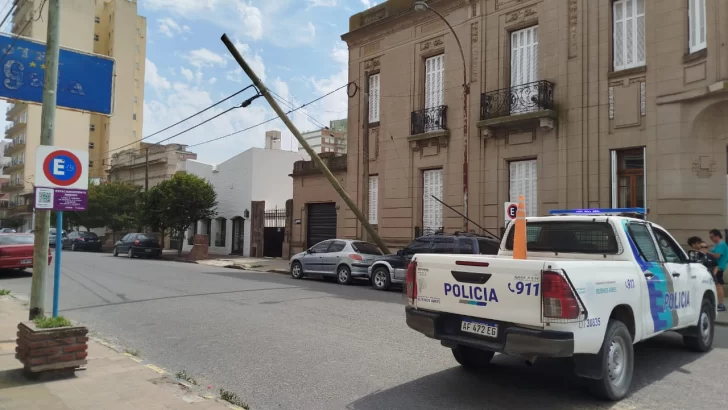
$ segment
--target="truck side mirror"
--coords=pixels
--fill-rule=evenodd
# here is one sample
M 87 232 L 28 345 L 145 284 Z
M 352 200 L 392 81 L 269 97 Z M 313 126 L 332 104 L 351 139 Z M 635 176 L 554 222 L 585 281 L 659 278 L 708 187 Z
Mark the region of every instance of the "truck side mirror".
M 404 254 L 403 250 L 401 249 L 396 252 L 397 256 L 403 256 Z

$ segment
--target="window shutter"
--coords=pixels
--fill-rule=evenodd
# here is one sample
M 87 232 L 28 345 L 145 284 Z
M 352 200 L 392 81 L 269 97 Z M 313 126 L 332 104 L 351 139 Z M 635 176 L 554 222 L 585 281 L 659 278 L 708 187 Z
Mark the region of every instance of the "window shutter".
M 369 191 L 368 212 L 369 224 L 378 224 L 378 191 L 379 193 L 378 184 L 378 176 L 369 176 Z
M 707 27 L 706 26 L 706 19 L 705 10 L 706 4 L 705 0 L 689 0 L 689 48 L 690 52 L 695 52 L 707 47 L 706 34 Z
M 614 23 L 613 32 L 613 44 L 614 66 L 615 71 L 636 67 L 644 65 L 646 60 L 645 31 L 645 0 L 618 0 L 613 2 L 613 19 Z
M 524 195 L 525 201 L 526 216 L 538 216 L 537 179 L 537 160 L 529 160 L 527 161 L 515 161 L 510 163 L 510 202 L 517 202 L 520 195 Z
M 533 82 L 538 80 L 538 26 L 534 26 L 516 31 L 511 34 L 511 86 L 513 87 Z
M 432 196 L 442 200 L 443 189 L 442 180 L 442 169 L 435 170 L 427 170 L 423 172 L 423 229 L 425 233 L 433 233 L 443 227 L 442 216 L 442 204 L 436 201 Z
M 444 105 L 444 55 L 440 55 L 428 58 L 425 62 L 425 108 L 428 109 Z
M 635 10 L 636 40 L 636 55 L 634 63 L 634 66 L 644 65 L 646 60 L 645 47 L 646 38 L 645 37 L 645 0 L 632 0 L 635 4 Z
M 380 121 L 380 74 L 375 74 L 369 77 L 369 123 L 374 123 Z

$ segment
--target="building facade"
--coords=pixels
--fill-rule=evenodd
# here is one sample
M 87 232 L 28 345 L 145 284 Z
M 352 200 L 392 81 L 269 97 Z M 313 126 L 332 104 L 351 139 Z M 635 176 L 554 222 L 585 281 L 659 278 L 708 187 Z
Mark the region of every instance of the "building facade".
M 347 190 L 392 247 L 404 245 L 421 232 L 481 230 L 433 198 L 437 198 L 494 233 L 504 227 L 504 203 L 525 196 L 528 215 L 546 215 L 550 209 L 601 207 L 648 207 L 648 219 L 669 228 L 682 243 L 691 234 L 707 235 L 707 230 L 727 226 L 728 58 L 722 47 L 728 40 L 728 3 L 705 0 L 570 0 L 566 1 L 518 0 L 431 0 L 426 3 L 445 17 L 457 35 L 460 45 L 447 25 L 431 10 L 415 11 L 413 0 L 390 0 L 350 17 L 350 31 L 342 36 L 349 48 L 349 79 L 362 88 L 349 102 Z M 359 237 L 362 226 L 347 209 L 344 223 L 337 225 L 337 236 Z
M 141 138 L 143 114 L 144 78 L 146 47 L 146 18 L 137 15 L 137 0 L 64 0 L 61 5 L 60 28 L 60 46 L 109 56 L 115 59 L 115 70 L 113 112 L 111 117 L 61 109 L 57 110 L 55 123 L 54 142 L 56 146 L 89 151 L 89 173 L 92 178 L 106 177 L 106 169 L 110 166 L 111 150 L 133 143 Z M 21 216 L 27 220 L 27 229 L 31 224 L 32 211 L 29 207 L 35 166 L 35 149 L 40 144 L 41 105 L 11 102 L 5 116 L 8 122 L 4 135 L 11 143 L 5 155 L 11 158 L 11 163 L 4 171 L 10 178 L 9 184 L 2 187 L 2 191 L 11 195 L 11 202 L 23 204 L 16 216 Z M 26 0 L 19 3 L 12 16 L 12 34 L 28 37 L 45 42 L 47 31 L 47 7 L 40 7 L 43 0 Z
M 347 153 L 347 120 L 336 120 L 330 122 L 330 126 L 320 129 L 303 133 L 302 136 L 316 153 L 333 153 L 337 155 L 342 155 Z M 303 147 L 299 147 L 299 153 L 304 154 L 309 157 Z
M 108 181 L 124 181 L 132 183 L 143 188 L 147 187 L 151 188 L 163 181 L 169 179 L 178 172 L 186 171 L 186 160 L 197 160 L 197 154 L 186 150 L 187 145 L 179 144 L 160 145 L 145 143 L 141 143 L 140 149 L 131 149 L 118 152 L 113 154 L 110 168 L 108 172 Z
M 281 252 L 284 237 L 286 201 L 293 197 L 293 183 L 288 173 L 296 161 L 301 159 L 301 155 L 296 152 L 273 149 L 251 148 L 217 165 L 208 164 L 197 161 L 186 161 L 186 172 L 204 178 L 213 185 L 217 194 L 217 215 L 215 219 L 197 222 L 188 230 L 183 250 L 192 249 L 192 239 L 195 234 L 207 234 L 209 241 L 209 252 L 213 254 L 234 254 L 246 256 L 263 256 L 275 247 Z M 282 256 L 278 254 L 265 256 Z M 269 248 L 266 252 L 266 242 Z

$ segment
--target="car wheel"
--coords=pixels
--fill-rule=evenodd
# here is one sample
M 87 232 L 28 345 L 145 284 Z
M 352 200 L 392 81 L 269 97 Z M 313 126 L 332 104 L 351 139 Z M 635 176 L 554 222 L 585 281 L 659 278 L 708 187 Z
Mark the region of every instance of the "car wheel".
M 113 256 L 116 257 L 120 254 L 119 253 L 117 248 L 116 245 L 113 249 Z
M 598 354 L 601 368 L 600 372 L 602 377 L 597 380 L 592 380 L 592 390 L 595 395 L 603 399 L 614 401 L 620 400 L 628 394 L 633 376 L 634 356 L 632 339 L 627 328 L 622 322 L 615 320 L 609 320 L 602 346 Z
M 390 273 L 388 268 L 384 266 L 380 266 L 375 269 L 372 275 L 372 285 L 374 289 L 384 291 L 390 287 L 391 281 Z
M 291 265 L 291 274 L 292 278 L 297 279 L 302 279 L 304 275 L 303 272 L 302 265 L 298 262 L 293 262 Z
M 127 255 L 128 258 L 133 258 L 133 252 L 131 246 L 128 250 Z
M 465 346 L 457 346 L 451 349 L 454 357 L 459 364 L 468 369 L 477 370 L 485 368 L 490 365 L 490 363 L 495 354 L 493 351 L 483 350 Z
M 683 337 L 684 344 L 691 350 L 698 352 L 707 352 L 711 350 L 714 338 L 714 331 L 715 321 L 714 314 L 715 310 L 712 303 L 708 299 L 704 299 L 702 304 L 699 318 L 697 326 L 692 327 L 690 328 L 691 334 L 685 335 Z
M 351 272 L 347 265 L 341 265 L 337 270 L 337 280 L 339 284 L 348 285 L 350 284 L 352 279 L 351 276 Z

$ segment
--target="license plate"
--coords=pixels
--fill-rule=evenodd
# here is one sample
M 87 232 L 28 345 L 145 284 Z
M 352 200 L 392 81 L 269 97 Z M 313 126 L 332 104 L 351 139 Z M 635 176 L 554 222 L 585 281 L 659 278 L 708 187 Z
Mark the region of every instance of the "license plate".
M 150 249 L 145 249 L 145 252 L 149 253 L 153 250 Z
M 481 335 L 494 338 L 497 338 L 498 334 L 498 328 L 497 324 L 472 321 L 468 320 L 463 320 L 461 323 L 461 330 L 465 332 Z
M 24 259 L 20 261 L 21 264 L 26 265 L 32 264 L 32 259 Z

